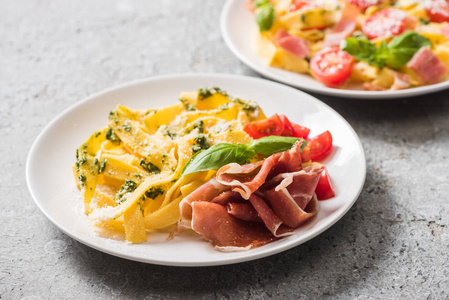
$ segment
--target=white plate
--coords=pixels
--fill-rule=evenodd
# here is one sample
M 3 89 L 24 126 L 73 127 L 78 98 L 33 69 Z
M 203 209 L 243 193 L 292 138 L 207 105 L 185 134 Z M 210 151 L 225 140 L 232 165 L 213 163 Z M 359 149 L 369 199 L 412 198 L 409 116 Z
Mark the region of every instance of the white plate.
M 423 86 L 409 89 L 393 91 L 372 91 L 341 89 L 329 88 L 324 85 L 309 75 L 300 74 L 268 66 L 264 60 L 258 56 L 255 48 L 256 40 L 256 33 L 258 29 L 254 16 L 244 5 L 247 0 L 228 0 L 224 6 L 221 16 L 221 32 L 226 43 L 231 50 L 241 61 L 254 70 L 266 77 L 307 91 L 342 97 L 366 99 L 385 99 L 415 96 L 438 91 L 449 88 L 449 81 L 427 86 Z
M 127 259 L 149 263 L 180 266 L 201 266 L 229 264 L 256 259 L 277 253 L 298 245 L 316 236 L 331 226 L 345 214 L 357 199 L 364 183 L 366 171 L 365 157 L 360 141 L 352 128 L 341 116 L 328 106 L 309 95 L 292 88 L 266 80 L 248 77 L 229 75 L 200 75 L 179 75 L 159 77 L 141 80 L 103 91 L 84 100 L 69 108 L 50 123 L 37 138 L 30 151 L 26 168 L 27 183 L 30 191 L 37 205 L 49 220 L 65 233 L 82 243 L 104 252 Z M 335 150 L 326 164 L 336 189 L 337 196 L 333 199 L 321 202 L 321 209 L 315 218 L 297 230 L 296 234 L 256 249 L 244 252 L 224 253 L 215 250 L 204 240 L 193 234 L 178 236 L 170 241 L 164 241 L 168 234 L 150 233 L 146 243 L 134 245 L 121 241 L 101 237 L 94 233 L 88 219 L 83 213 L 81 196 L 75 185 L 71 167 L 75 160 L 75 149 L 84 142 L 91 133 L 107 124 L 108 113 L 119 103 L 138 109 L 166 106 L 177 102 L 180 91 L 193 91 L 199 88 L 217 86 L 225 90 L 231 95 L 256 100 L 268 116 L 275 113 L 286 114 L 289 119 L 311 128 L 311 137 L 329 129 L 334 137 Z

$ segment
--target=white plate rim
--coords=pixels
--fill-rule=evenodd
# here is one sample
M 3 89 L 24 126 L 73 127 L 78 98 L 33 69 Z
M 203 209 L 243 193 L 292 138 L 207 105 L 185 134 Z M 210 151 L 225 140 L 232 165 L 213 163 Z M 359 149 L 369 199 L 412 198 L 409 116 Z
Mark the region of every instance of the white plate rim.
M 66 234 L 79 242 L 102 252 L 118 257 L 140 262 L 160 265 L 186 267 L 198 267 L 224 265 L 244 262 L 258 259 L 276 254 L 292 248 L 304 243 L 317 236 L 331 227 L 346 214 L 358 198 L 363 188 L 366 176 L 366 159 L 362 145 L 355 131 L 343 117 L 330 107 L 314 97 L 292 88 L 281 84 L 263 79 L 246 76 L 229 74 L 188 73 L 184 74 L 164 75 L 145 78 L 114 86 L 94 94 L 78 102 L 66 109 L 47 124 L 34 141 L 31 147 L 27 158 L 26 167 L 26 179 L 28 189 L 35 203 L 41 212 L 59 229 Z M 73 110 L 87 102 L 93 101 L 97 98 L 113 92 L 119 91 L 137 86 L 154 82 L 173 79 L 194 78 L 219 78 L 258 82 L 268 86 L 270 85 L 292 90 L 300 95 L 313 98 L 318 106 L 325 107 L 334 113 L 339 119 L 345 123 L 347 127 L 354 136 L 361 155 L 358 159 L 362 162 L 360 171 L 364 176 L 359 180 L 357 193 L 355 193 L 351 200 L 346 203 L 343 210 L 330 222 L 318 230 L 308 232 L 298 241 L 271 250 L 253 254 L 249 251 L 247 256 L 238 258 L 223 259 L 215 261 L 199 262 L 192 263 L 187 261 L 183 262 L 174 262 L 157 259 L 151 259 L 138 257 L 124 253 L 119 253 L 111 249 L 102 247 L 84 238 L 77 235 L 58 223 L 48 211 L 44 208 L 33 189 L 31 164 L 38 147 L 39 142 L 52 126 L 61 120 Z
M 222 36 L 226 44 L 233 54 L 246 65 L 258 73 L 265 77 L 300 89 L 305 91 L 338 97 L 355 98 L 362 100 L 369 99 L 384 100 L 397 98 L 412 97 L 441 91 L 449 88 L 449 80 L 440 83 L 412 88 L 392 91 L 391 90 L 383 91 L 346 90 L 326 87 L 325 85 L 314 87 L 309 86 L 298 81 L 291 80 L 290 78 L 279 75 L 275 72 L 280 70 L 266 65 L 261 65 L 253 62 L 246 56 L 242 52 L 236 44 L 230 31 L 228 19 L 230 18 L 233 12 L 233 7 L 240 2 L 241 9 L 245 9 L 243 4 L 246 0 L 227 0 L 223 7 L 220 18 L 220 27 Z M 284 70 L 282 71 L 291 73 L 295 77 L 307 76 L 309 75 L 297 74 Z

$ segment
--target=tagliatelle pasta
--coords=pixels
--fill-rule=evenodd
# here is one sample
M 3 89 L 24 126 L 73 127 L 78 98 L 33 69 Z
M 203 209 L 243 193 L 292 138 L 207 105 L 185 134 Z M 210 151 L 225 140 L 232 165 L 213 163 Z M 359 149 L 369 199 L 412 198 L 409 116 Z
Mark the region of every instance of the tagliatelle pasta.
M 180 217 L 179 207 L 180 201 L 215 175 L 216 170 L 198 172 L 182 176 L 183 169 L 192 156 L 199 151 L 219 143 L 248 144 L 253 140 L 242 128 L 250 122 L 266 118 L 256 102 L 231 97 L 218 88 L 210 88 L 191 93 L 182 93 L 178 103 L 164 108 L 141 110 L 135 110 L 120 104 L 110 112 L 108 126 L 95 132 L 77 151 L 77 160 L 73 167 L 77 183 L 83 194 L 84 210 L 95 226 L 116 232 L 123 232 L 130 243 L 140 243 L 146 241 L 148 231 L 168 228 L 177 223 Z

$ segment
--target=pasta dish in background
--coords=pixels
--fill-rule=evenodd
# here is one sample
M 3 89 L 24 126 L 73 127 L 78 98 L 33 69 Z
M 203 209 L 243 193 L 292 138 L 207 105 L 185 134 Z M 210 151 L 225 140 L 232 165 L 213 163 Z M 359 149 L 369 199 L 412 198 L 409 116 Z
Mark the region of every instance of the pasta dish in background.
M 246 6 L 253 12 L 259 28 L 256 48 L 259 55 L 271 66 L 298 73 L 309 74 L 328 87 L 373 90 L 397 90 L 441 82 L 447 79 L 449 72 L 449 2 L 445 0 L 315 0 L 251 0 L 246 2 Z

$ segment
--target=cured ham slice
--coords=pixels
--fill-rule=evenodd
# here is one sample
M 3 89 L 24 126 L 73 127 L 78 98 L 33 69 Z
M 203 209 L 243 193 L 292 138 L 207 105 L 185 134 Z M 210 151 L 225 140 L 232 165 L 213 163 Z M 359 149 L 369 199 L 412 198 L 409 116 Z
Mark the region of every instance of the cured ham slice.
M 245 250 L 260 246 L 280 238 L 294 233 L 294 229 L 317 213 L 317 201 L 314 194 L 323 166 L 319 164 L 302 169 L 300 147 L 302 142 L 298 142 L 290 150 L 272 155 L 260 162 L 243 165 L 233 163 L 223 167 L 217 172 L 216 179 L 212 179 L 181 201 L 181 219 L 179 223 L 183 228 L 191 228 L 207 239 L 218 249 L 224 251 L 230 251 Z
M 315 165 L 306 168 L 299 172 L 279 174 L 269 182 L 266 183 L 264 194 L 268 200 L 273 210 L 282 221 L 285 224 L 291 227 L 296 228 L 313 215 L 317 213 L 316 206 L 306 209 L 314 195 L 315 189 L 318 183 L 319 177 L 324 167 L 321 165 Z
M 343 20 L 339 22 L 332 28 L 332 30 L 326 34 L 323 45 L 325 47 L 330 47 L 339 46 L 341 42 L 342 41 L 347 39 L 352 33 L 355 29 L 357 24 L 356 21 L 344 20 Z
M 407 66 L 415 72 L 423 83 L 427 83 L 432 84 L 440 82 L 444 79 L 449 70 L 441 59 L 436 56 L 428 47 L 423 47 L 417 52 L 407 64 Z
M 226 208 L 216 203 L 204 202 L 196 202 L 192 204 L 193 217 L 192 229 L 210 241 L 218 250 L 225 251 L 245 250 L 264 245 L 278 239 L 272 235 L 270 231 L 266 229 L 263 223 L 253 222 L 247 222 L 236 218 L 229 214 Z
M 281 173 L 301 171 L 302 167 L 300 155 L 300 143 L 297 143 L 291 150 L 281 153 L 273 154 L 263 161 L 251 164 L 241 165 L 234 163 L 229 164 L 223 167 L 217 172 L 216 179 L 220 184 L 232 187 L 233 191 L 239 192 L 244 199 L 249 199 L 250 195 L 260 188 L 265 183 L 266 179 L 269 179 Z
M 207 182 L 194 191 L 181 201 L 179 205 L 180 209 L 180 220 L 178 223 L 178 228 L 190 228 L 192 219 L 192 203 L 195 202 L 211 201 L 214 198 L 221 194 L 222 192 L 230 189 L 230 187 L 222 185 L 215 180 L 216 179 L 212 179 Z
M 225 206 L 230 203 L 239 202 L 243 202 L 244 200 L 238 192 L 230 191 L 232 190 L 228 190 L 221 193 L 217 196 L 211 200 L 211 202 L 219 204 L 223 206 Z
M 390 89 L 392 90 L 396 90 L 405 89 L 411 86 L 411 77 L 407 74 L 400 73 L 398 72 L 394 72 L 394 80 L 393 84 Z
M 343 9 L 341 15 L 340 19 L 332 29 L 326 33 L 323 45 L 325 47 L 330 47 L 339 46 L 341 41 L 346 40 L 352 33 L 355 29 L 357 25 L 357 17 L 360 13 L 360 9 L 354 5 L 347 3 Z
M 266 178 L 271 170 L 280 158 L 281 154 L 277 154 L 269 157 L 264 161 L 245 165 L 241 165 L 234 163 L 229 164 L 221 168 L 217 173 L 216 178 L 219 183 L 230 187 L 234 191 L 238 192 L 244 199 L 248 200 L 251 194 L 253 193 L 265 182 Z
M 280 47 L 298 57 L 302 59 L 309 55 L 310 51 L 308 47 L 308 43 L 306 39 L 288 34 L 285 30 L 279 29 L 276 34 L 275 39 L 275 43 Z
M 239 219 L 246 221 L 259 222 L 263 222 L 258 213 L 251 203 L 245 202 L 247 203 L 232 202 L 227 205 L 227 209 L 228 213 Z
M 268 229 L 275 237 L 280 237 L 289 235 L 293 234 L 294 230 L 289 227 L 284 225 L 282 220 L 276 215 L 263 199 L 253 194 L 250 196 L 249 200 Z

